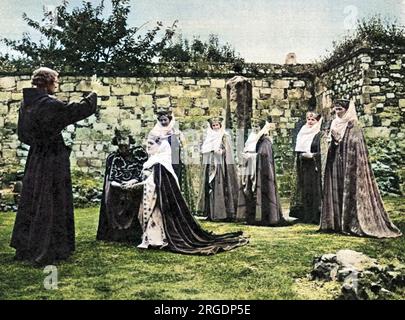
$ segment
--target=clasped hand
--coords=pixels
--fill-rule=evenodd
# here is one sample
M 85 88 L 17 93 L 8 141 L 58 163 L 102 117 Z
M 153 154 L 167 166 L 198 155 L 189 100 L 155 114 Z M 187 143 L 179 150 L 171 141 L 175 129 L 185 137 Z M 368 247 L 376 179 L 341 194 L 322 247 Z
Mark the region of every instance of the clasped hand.
M 339 142 L 341 140 L 341 136 L 340 135 L 336 130 L 332 130 L 331 133 L 331 135 L 335 141 Z
M 134 179 L 133 179 L 122 183 L 121 186 L 121 188 L 125 190 L 129 190 L 136 189 L 136 188 L 141 186 L 143 184 L 138 182 L 138 180 Z

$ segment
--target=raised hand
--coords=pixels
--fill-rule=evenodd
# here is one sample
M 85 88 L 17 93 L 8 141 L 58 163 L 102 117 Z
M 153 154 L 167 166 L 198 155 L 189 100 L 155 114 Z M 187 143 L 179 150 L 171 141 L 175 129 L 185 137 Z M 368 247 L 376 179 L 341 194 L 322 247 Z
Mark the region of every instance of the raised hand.
M 91 84 L 90 84 L 93 91 L 97 92 L 97 89 L 101 87 L 103 85 L 101 81 L 98 79 L 96 74 L 94 74 L 91 79 Z

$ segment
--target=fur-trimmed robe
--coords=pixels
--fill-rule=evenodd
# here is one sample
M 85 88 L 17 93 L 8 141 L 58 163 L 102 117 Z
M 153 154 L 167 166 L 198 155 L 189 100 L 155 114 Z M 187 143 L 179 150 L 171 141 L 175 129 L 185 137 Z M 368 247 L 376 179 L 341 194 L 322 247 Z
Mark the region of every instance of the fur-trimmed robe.
M 380 238 L 389 238 L 401 236 L 401 233 L 398 229 L 391 221 L 383 205 L 382 199 L 380 195 L 368 157 L 368 153 L 362 130 L 359 126 L 349 122 L 346 130 L 342 139 L 339 143 L 332 141 L 329 148 L 325 172 L 323 205 L 320 230 L 327 231 L 341 232 L 347 234 L 359 236 L 366 236 Z
M 138 213 L 143 194 L 142 189 L 128 190 L 124 190 L 118 187 L 111 186 L 111 182 L 122 183 L 134 179 L 142 182 L 142 168 L 143 164 L 147 159 L 147 154 L 143 147 L 138 146 L 131 148 L 128 156 L 123 156 L 118 152 L 114 152 L 107 156 L 102 199 L 101 203 L 98 229 L 97 234 L 97 240 L 132 242 L 139 243 L 141 238 L 142 232 L 138 219 Z

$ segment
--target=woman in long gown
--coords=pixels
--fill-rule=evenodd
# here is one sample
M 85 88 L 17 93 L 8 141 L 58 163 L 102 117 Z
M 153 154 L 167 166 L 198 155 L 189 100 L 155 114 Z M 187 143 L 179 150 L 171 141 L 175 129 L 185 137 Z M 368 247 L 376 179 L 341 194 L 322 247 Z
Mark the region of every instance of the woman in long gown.
M 97 240 L 114 241 L 133 242 L 140 243 L 142 232 L 138 219 L 138 214 L 143 194 L 142 189 L 128 191 L 122 189 L 115 185 L 131 180 L 142 181 L 142 168 L 147 159 L 147 154 L 143 147 L 135 145 L 135 141 L 129 131 L 116 129 L 112 144 L 118 146 L 118 150 L 112 153 L 107 157 L 102 199 L 100 209 L 99 224 L 97 234 Z
M 171 149 L 169 143 L 165 140 L 161 140 L 157 137 L 148 137 L 148 149 L 149 159 L 144 165 L 144 174 L 146 179 L 142 183 L 144 190 L 144 196 L 141 208 L 139 214 L 139 219 L 143 230 L 142 243 L 137 247 L 142 248 L 164 248 L 174 252 L 189 254 L 197 254 L 208 255 L 229 250 L 248 244 L 248 239 L 242 235 L 242 232 L 237 232 L 218 235 L 208 232 L 202 229 L 191 213 L 180 191 L 178 179 L 171 164 Z M 139 183 L 131 182 L 124 183 L 122 187 L 130 189 L 139 186 Z
M 207 216 L 210 221 L 219 221 L 223 220 L 230 221 L 234 220 L 236 216 L 238 184 L 237 179 L 237 169 L 235 164 L 231 142 L 231 138 L 224 128 L 220 118 L 211 118 L 209 122 L 205 139 L 201 149 L 203 156 L 203 169 L 200 194 L 199 199 L 198 211 Z
M 286 220 L 283 218 L 281 205 L 277 189 L 276 177 L 273 152 L 271 139 L 268 134 L 270 127 L 270 123 L 266 122 L 263 127 L 258 133 L 252 132 L 246 141 L 243 153 L 242 181 L 240 187 L 238 203 L 237 220 L 244 221 L 251 225 L 274 226 L 286 225 Z
M 296 156 L 296 189 L 291 202 L 290 217 L 298 218 L 299 222 L 314 224 L 319 224 L 320 220 L 322 191 L 321 190 L 321 177 L 322 173 L 321 156 L 321 125 L 322 121 L 321 116 L 311 111 L 306 113 L 306 124 L 300 130 L 298 134 L 295 148 Z
M 195 209 L 192 184 L 190 175 L 184 162 L 183 164 L 185 139 L 183 134 L 180 130 L 176 128 L 176 120 L 173 114 L 169 111 L 159 111 L 157 114 L 157 121 L 154 127 L 150 132 L 149 135 L 158 137 L 162 140 L 168 141 L 171 147 L 171 162 L 175 173 L 179 181 L 181 190 L 184 195 L 187 202 L 192 211 Z
M 72 254 L 75 248 L 74 215 L 69 156 L 71 151 L 65 144 L 61 132 L 65 127 L 78 121 L 82 120 L 95 113 L 97 109 L 97 95 L 93 92 L 79 103 L 65 103 L 52 96 L 58 82 L 58 72 L 47 68 L 40 68 L 34 72 L 32 82 L 37 87 L 23 89 L 23 101 L 19 110 L 18 129 L 19 140 L 30 146 L 24 174 L 22 192 L 10 245 L 16 249 L 16 259 L 29 261 L 40 265 L 49 264 L 66 259 Z
M 362 130 L 359 126 L 355 108 L 354 100 L 337 100 L 334 104 L 334 109 L 336 116 L 331 125 L 331 142 L 328 152 L 324 182 L 324 191 L 320 230 L 336 232 L 358 236 L 364 236 L 380 238 L 391 238 L 401 236 L 399 229 L 393 224 L 384 208 L 383 203 L 368 157 L 368 153 Z

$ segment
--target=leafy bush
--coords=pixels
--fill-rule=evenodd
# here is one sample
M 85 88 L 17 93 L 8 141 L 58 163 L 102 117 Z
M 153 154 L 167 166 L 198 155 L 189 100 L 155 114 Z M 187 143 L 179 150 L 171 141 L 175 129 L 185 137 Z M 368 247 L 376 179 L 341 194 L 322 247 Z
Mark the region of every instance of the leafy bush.
M 192 41 L 185 39 L 180 35 L 175 42 L 168 42 L 168 44 L 162 51 L 160 57 L 160 61 L 165 62 L 211 62 L 234 63 L 243 63 L 244 61 L 240 56 L 240 54 L 235 52 L 235 49 L 228 43 L 221 45 L 218 35 L 210 34 L 207 42 L 203 42 L 198 37 L 194 37 Z
M 333 50 L 323 58 L 321 63 L 318 63 L 319 67 L 331 64 L 336 60 L 349 55 L 357 49 L 364 47 L 376 46 L 379 47 L 392 47 L 393 45 L 401 47 L 405 47 L 405 26 L 400 25 L 398 21 L 387 18 L 382 18 L 379 14 L 371 17 L 358 20 L 354 32 L 348 33 L 339 41 L 333 41 Z
M 89 173 L 85 173 L 77 170 L 73 170 L 72 173 L 72 184 L 74 203 L 75 207 L 86 207 L 93 206 L 101 201 L 103 182 L 103 178 L 98 175 L 94 175 Z
M 387 141 L 383 139 L 376 139 L 367 141 L 370 159 L 375 177 L 377 181 L 380 191 L 384 195 L 401 195 L 400 184 L 400 179 L 398 171 L 402 166 L 403 160 L 400 153 L 397 149 L 396 144 L 392 143 L 387 143 Z

